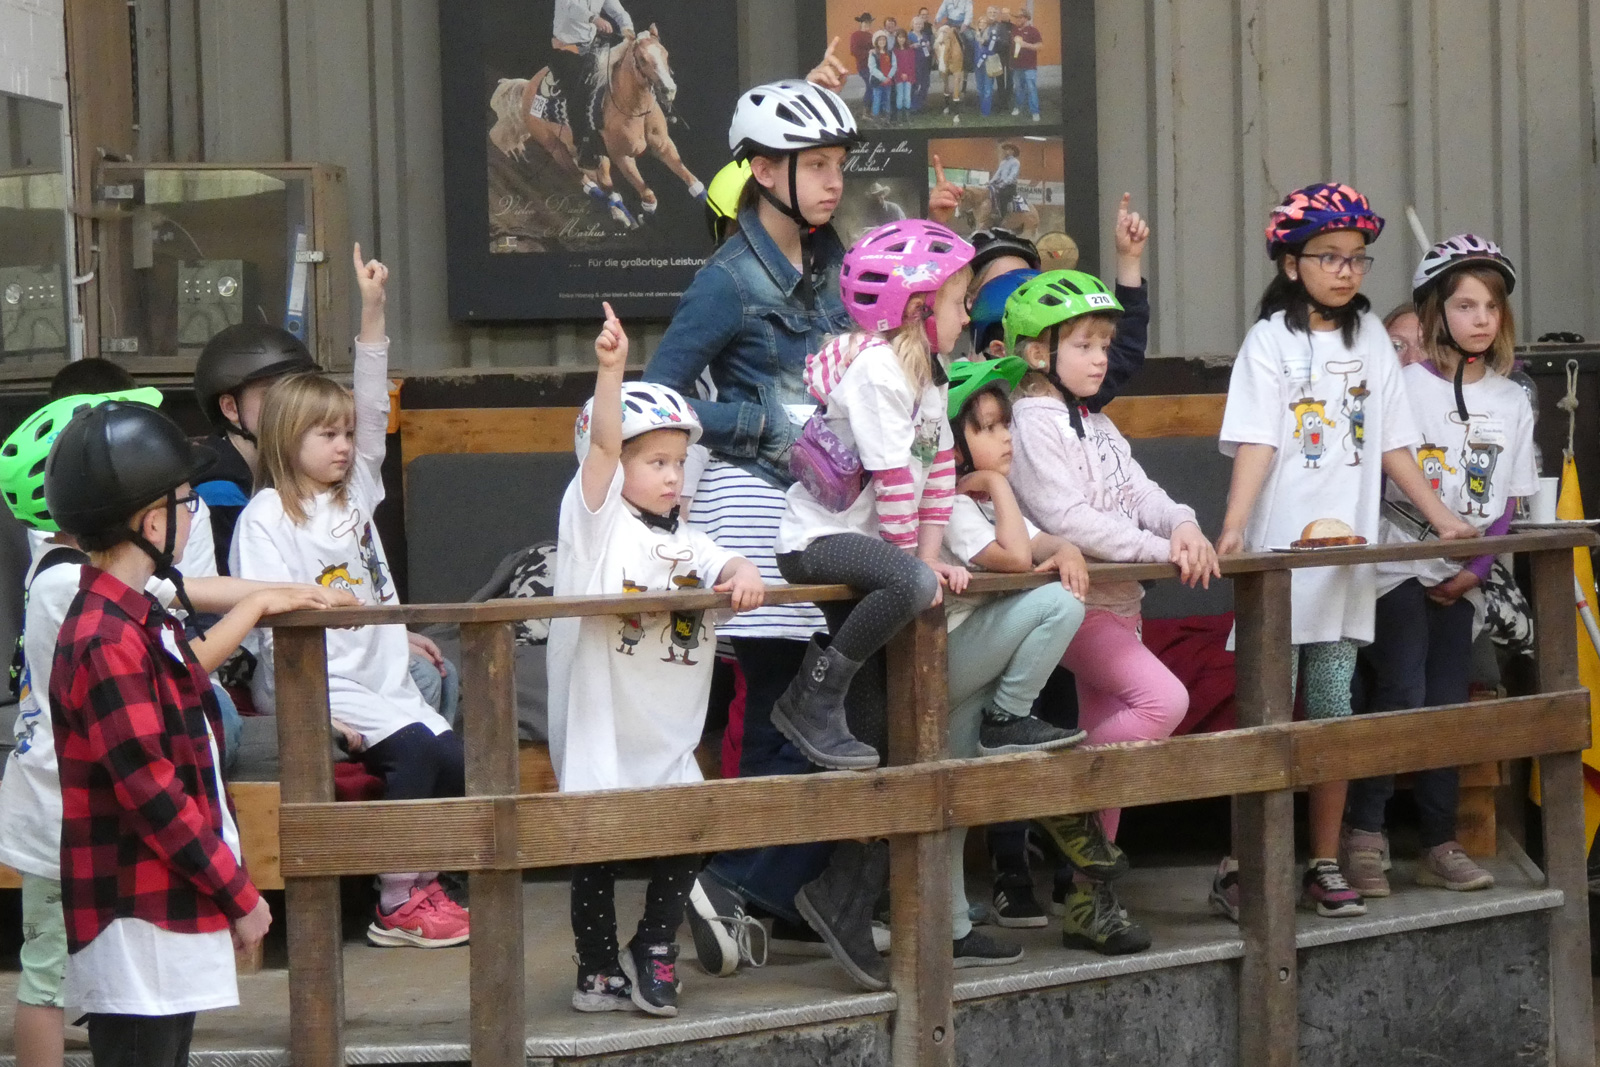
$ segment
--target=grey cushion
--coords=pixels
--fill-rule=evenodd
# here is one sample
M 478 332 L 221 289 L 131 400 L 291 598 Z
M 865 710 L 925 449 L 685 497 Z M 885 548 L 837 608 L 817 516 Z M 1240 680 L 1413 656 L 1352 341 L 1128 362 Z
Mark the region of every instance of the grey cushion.
M 1219 533 L 1225 509 L 1233 461 L 1220 453 L 1216 438 L 1185 437 L 1138 439 L 1130 441 L 1134 458 L 1154 480 L 1176 500 L 1194 508 L 1202 529 L 1213 541 Z M 1170 618 L 1227 613 L 1233 609 L 1232 583 L 1213 581 L 1210 590 L 1186 588 L 1175 581 L 1161 581 L 1148 588 L 1142 613 L 1150 618 Z

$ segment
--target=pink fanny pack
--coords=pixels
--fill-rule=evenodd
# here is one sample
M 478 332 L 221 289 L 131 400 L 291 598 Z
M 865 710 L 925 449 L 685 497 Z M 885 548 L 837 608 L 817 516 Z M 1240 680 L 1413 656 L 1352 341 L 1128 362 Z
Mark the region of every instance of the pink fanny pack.
M 865 472 L 858 455 L 844 444 L 828 425 L 823 410 L 819 409 L 807 421 L 800 435 L 791 446 L 790 469 L 792 476 L 805 487 L 815 500 L 830 511 L 843 512 L 857 500 L 865 484 Z

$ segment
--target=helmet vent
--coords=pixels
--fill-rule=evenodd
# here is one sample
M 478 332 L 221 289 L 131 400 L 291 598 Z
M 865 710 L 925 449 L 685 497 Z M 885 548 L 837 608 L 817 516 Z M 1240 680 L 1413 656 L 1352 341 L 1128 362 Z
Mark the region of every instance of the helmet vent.
M 859 276 L 859 281 L 864 284 L 884 284 L 888 282 L 889 276 L 885 273 L 874 271 L 863 271 Z
M 52 432 L 54 425 L 54 420 L 44 420 L 36 428 L 34 436 L 36 441 L 42 440 Z
M 948 241 L 935 241 L 930 243 L 930 248 L 934 253 L 943 254 L 950 252 L 953 246 Z

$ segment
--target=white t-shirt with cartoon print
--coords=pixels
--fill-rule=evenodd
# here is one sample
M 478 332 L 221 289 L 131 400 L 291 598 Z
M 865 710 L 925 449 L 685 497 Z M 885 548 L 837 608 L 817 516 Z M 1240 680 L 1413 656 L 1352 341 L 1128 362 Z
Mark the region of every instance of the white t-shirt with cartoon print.
M 1378 541 L 1383 452 L 1420 443 L 1398 361 L 1380 319 L 1370 313 L 1362 315 L 1354 345 L 1346 347 L 1340 331 L 1290 332 L 1281 311 L 1251 327 L 1233 367 L 1220 437 L 1221 452 L 1232 457 L 1240 444 L 1265 444 L 1276 450 L 1245 532 L 1245 549 L 1255 551 L 1284 548 L 1300 538 L 1307 523 L 1324 518 L 1341 519 L 1372 544 Z M 1292 571 L 1293 645 L 1350 639 L 1369 644 L 1373 635 L 1376 568 L 1364 566 L 1302 568 Z
M 996 532 L 993 503 L 986 499 L 981 502 L 964 493 L 956 493 L 950 521 L 946 527 L 940 550 L 941 560 L 947 564 L 982 571 L 974 559 L 996 541 Z M 947 630 L 953 631 L 968 619 L 974 610 L 997 594 L 945 595 Z M 1040 529 L 1024 516 L 1022 520 L 1030 541 L 1040 533 Z
M 716 641 L 713 625 L 704 612 L 661 613 L 553 619 L 548 644 L 550 752 L 562 793 L 702 781 L 694 753 L 701 737 L 709 698 Z M 682 522 L 673 533 L 646 525 L 622 497 L 623 471 L 620 464 L 600 508 L 591 512 L 582 496 L 581 473 L 569 484 L 561 505 L 555 584 L 555 596 L 631 593 L 646 594 L 711 587 L 735 554 L 720 547 L 706 535 Z
M 1490 370 L 1477 382 L 1462 384 L 1468 416 L 1464 422 L 1459 416 L 1453 382 L 1440 377 L 1424 362 L 1403 369 L 1413 413 L 1424 439 L 1412 450 L 1425 476 L 1447 507 L 1477 529 L 1486 530 L 1503 515 L 1511 498 L 1533 496 L 1539 486 L 1533 447 L 1534 413 L 1521 386 Z M 1466 562 L 1457 558 L 1379 563 L 1377 593 L 1381 596 L 1414 576 L 1429 588 L 1454 576 Z M 1385 518 L 1380 529 L 1383 543 L 1415 541 L 1415 536 Z M 1408 503 L 1403 493 L 1390 484 L 1386 499 Z

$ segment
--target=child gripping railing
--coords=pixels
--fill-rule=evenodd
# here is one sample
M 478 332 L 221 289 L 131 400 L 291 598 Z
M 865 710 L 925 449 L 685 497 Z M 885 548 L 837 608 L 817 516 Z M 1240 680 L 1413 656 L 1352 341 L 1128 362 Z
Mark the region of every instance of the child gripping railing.
M 280 860 L 286 885 L 292 1063 L 313 1067 L 342 1064 L 344 1009 L 338 878 L 394 870 L 469 871 L 473 929 L 470 951 L 471 1062 L 508 1067 L 526 1058 L 522 870 L 813 841 L 888 837 L 891 843 L 892 1047 L 896 1067 L 954 1064 L 948 829 L 1103 808 L 1233 796 L 1244 956 L 1240 976 L 1240 1063 L 1284 1067 L 1295 1063 L 1298 1041 L 1293 790 L 1315 783 L 1505 759 L 1539 759 L 1547 881 L 1566 896 L 1550 920 L 1551 1013 L 1556 1064 L 1594 1064 L 1581 754 L 1590 744 L 1590 700 L 1577 681 L 1571 550 L 1600 545 L 1593 532 L 1576 528 L 1474 540 L 1229 556 L 1220 565 L 1235 587 L 1238 729 L 1149 743 L 959 760 L 946 759 L 946 634 L 942 607 L 925 612 L 889 646 L 890 764 L 879 770 L 736 779 L 648 789 L 519 796 L 511 624 L 522 619 L 719 608 L 729 597 L 711 592 L 547 598 L 300 612 L 274 617 L 281 771 Z M 1480 554 L 1529 553 L 1538 643 L 1538 694 L 1448 707 L 1292 723 L 1289 574 L 1295 568 Z M 324 629 L 357 625 L 443 623 L 461 624 L 467 796 L 453 800 L 334 803 Z M 1162 579 L 1177 573 L 1169 564 L 1093 565 L 1092 582 Z M 970 592 L 1019 590 L 1058 580 L 1052 573 L 975 576 Z M 844 585 L 770 588 L 767 603 L 851 599 Z

